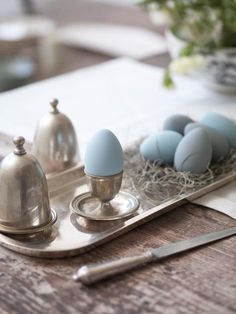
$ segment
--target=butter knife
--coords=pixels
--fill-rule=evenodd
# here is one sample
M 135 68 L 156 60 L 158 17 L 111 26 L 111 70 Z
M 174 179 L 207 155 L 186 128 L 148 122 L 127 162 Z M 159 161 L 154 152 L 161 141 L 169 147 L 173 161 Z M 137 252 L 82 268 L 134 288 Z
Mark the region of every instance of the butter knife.
M 123 272 L 127 271 L 131 269 L 147 263 L 152 262 L 159 261 L 165 258 L 209 243 L 228 237 L 232 236 L 236 234 L 236 227 L 223 230 L 198 236 L 193 238 L 172 243 L 158 248 L 147 251 L 139 255 L 128 257 L 123 258 L 98 264 L 94 264 L 86 265 L 81 267 L 74 273 L 73 278 L 75 281 L 79 281 L 84 284 L 89 285 L 97 282 L 104 279 Z

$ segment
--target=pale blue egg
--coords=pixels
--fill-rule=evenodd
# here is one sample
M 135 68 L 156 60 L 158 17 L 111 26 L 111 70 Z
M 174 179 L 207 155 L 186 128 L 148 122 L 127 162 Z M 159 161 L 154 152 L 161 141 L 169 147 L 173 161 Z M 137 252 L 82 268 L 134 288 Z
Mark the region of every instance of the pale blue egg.
M 163 127 L 164 130 L 171 130 L 179 133 L 183 135 L 184 133 L 184 129 L 187 124 L 193 122 L 193 120 L 187 116 L 186 115 L 178 114 L 177 114 L 169 116 L 164 122 Z
M 173 164 L 174 156 L 176 148 L 181 140 L 183 136 L 176 132 L 172 131 L 161 131 L 161 132 L 153 134 L 144 140 L 140 147 L 140 153 L 147 159 L 153 161 L 155 161 L 161 164 L 167 164 L 171 165 Z
M 86 149 L 84 161 L 85 167 L 85 173 L 89 175 L 96 176 L 111 176 L 119 173 L 123 171 L 123 160 L 124 160 L 122 147 L 116 136 L 108 129 L 102 129 L 95 134 L 91 139 L 88 144 Z
M 174 158 L 174 163 L 176 170 L 184 172 L 184 171 L 188 171 L 192 173 L 200 174 L 205 172 L 211 161 L 212 157 L 212 145 L 209 137 L 206 131 L 200 128 L 196 128 L 183 137 L 178 146 Z
M 214 129 L 228 140 L 230 146 L 234 148 L 236 148 L 236 127 L 234 121 L 220 114 L 216 113 L 209 113 L 205 115 L 200 119 L 201 123 L 210 127 Z
M 225 157 L 229 151 L 229 145 L 227 139 L 222 135 L 214 129 L 203 124 L 195 122 L 196 123 L 191 123 L 186 126 L 184 130 L 185 135 L 193 130 L 193 129 L 198 128 L 202 128 L 207 132 L 212 144 L 212 157 L 213 161 L 217 161 L 220 159 Z

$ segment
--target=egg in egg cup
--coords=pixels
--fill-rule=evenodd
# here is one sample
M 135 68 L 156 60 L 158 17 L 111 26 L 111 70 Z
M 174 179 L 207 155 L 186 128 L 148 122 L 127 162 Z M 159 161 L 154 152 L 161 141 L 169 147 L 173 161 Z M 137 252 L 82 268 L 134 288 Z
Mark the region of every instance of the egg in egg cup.
M 85 172 L 88 183 L 89 191 L 78 196 L 73 199 L 70 206 L 73 211 L 83 217 L 92 220 L 104 221 L 119 220 L 134 214 L 139 207 L 139 200 L 128 192 L 120 191 L 123 174 L 123 150 L 117 138 L 110 130 L 102 129 L 95 134 L 90 141 L 87 147 L 85 155 Z

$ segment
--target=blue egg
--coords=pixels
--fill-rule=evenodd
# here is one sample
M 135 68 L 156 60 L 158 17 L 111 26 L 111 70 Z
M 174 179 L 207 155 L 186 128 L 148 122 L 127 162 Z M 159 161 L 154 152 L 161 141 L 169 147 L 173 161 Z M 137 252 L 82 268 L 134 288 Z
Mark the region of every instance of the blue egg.
M 119 173 L 123 171 L 123 160 L 124 160 L 122 147 L 116 136 L 108 129 L 102 129 L 95 134 L 91 139 L 88 144 L 86 149 L 84 161 L 85 165 L 85 170 L 86 174 L 94 176 L 111 176 Z
M 187 116 L 186 115 L 178 114 L 177 114 L 169 116 L 164 122 L 163 127 L 164 130 L 171 130 L 179 133 L 183 135 L 184 133 L 184 129 L 187 124 L 193 122 L 193 120 Z
M 179 171 L 185 172 L 183 171 L 199 174 L 204 173 L 209 165 L 211 161 L 212 157 L 212 145 L 209 137 L 206 131 L 201 128 L 196 128 L 183 137 L 176 150 L 174 158 L 174 162 L 175 168 Z
M 185 135 L 190 132 L 194 129 L 196 128 L 200 128 L 204 129 L 207 133 L 211 141 L 212 145 L 212 158 L 215 162 L 225 157 L 229 151 L 229 144 L 226 138 L 222 135 L 212 128 L 200 123 L 194 122 L 196 123 L 191 123 L 186 126 L 184 130 Z
M 171 165 L 173 164 L 174 156 L 176 148 L 181 140 L 183 136 L 176 132 L 172 131 L 161 131 L 163 132 L 156 133 L 150 136 L 144 140 L 140 147 L 140 153 L 147 159 L 153 161 L 155 161 L 161 164 L 167 164 Z
M 236 148 L 236 127 L 234 121 L 220 114 L 216 113 L 208 113 L 200 119 L 201 123 L 210 127 L 214 129 L 228 140 L 230 146 L 234 148 Z

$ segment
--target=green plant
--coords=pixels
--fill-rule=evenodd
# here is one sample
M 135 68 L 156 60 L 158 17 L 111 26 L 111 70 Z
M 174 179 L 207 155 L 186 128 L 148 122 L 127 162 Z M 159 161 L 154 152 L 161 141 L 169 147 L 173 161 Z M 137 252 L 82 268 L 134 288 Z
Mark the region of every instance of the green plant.
M 145 6 L 148 7 L 152 6 L 152 8 L 160 11 L 168 16 L 170 23 L 169 27 L 174 34 L 179 38 L 188 42 L 191 46 L 191 53 L 197 49 L 198 50 L 205 52 L 211 51 L 217 48 L 228 47 L 236 47 L 236 0 L 155 0 L 141 0 L 140 3 Z
M 186 42 L 186 44 L 179 53 L 180 60 L 174 60 L 167 69 L 163 78 L 163 84 L 168 88 L 174 88 L 174 83 L 171 75 L 173 68 L 178 68 L 182 72 L 182 66 L 186 69 L 186 63 L 189 63 L 191 70 L 191 56 L 198 54 L 204 55 L 210 53 L 219 48 L 236 47 L 236 0 L 141 0 L 140 4 L 152 11 L 156 11 L 163 15 L 159 20 L 165 21 L 165 26 L 178 38 Z M 195 60 L 194 60 L 194 69 L 197 69 Z

